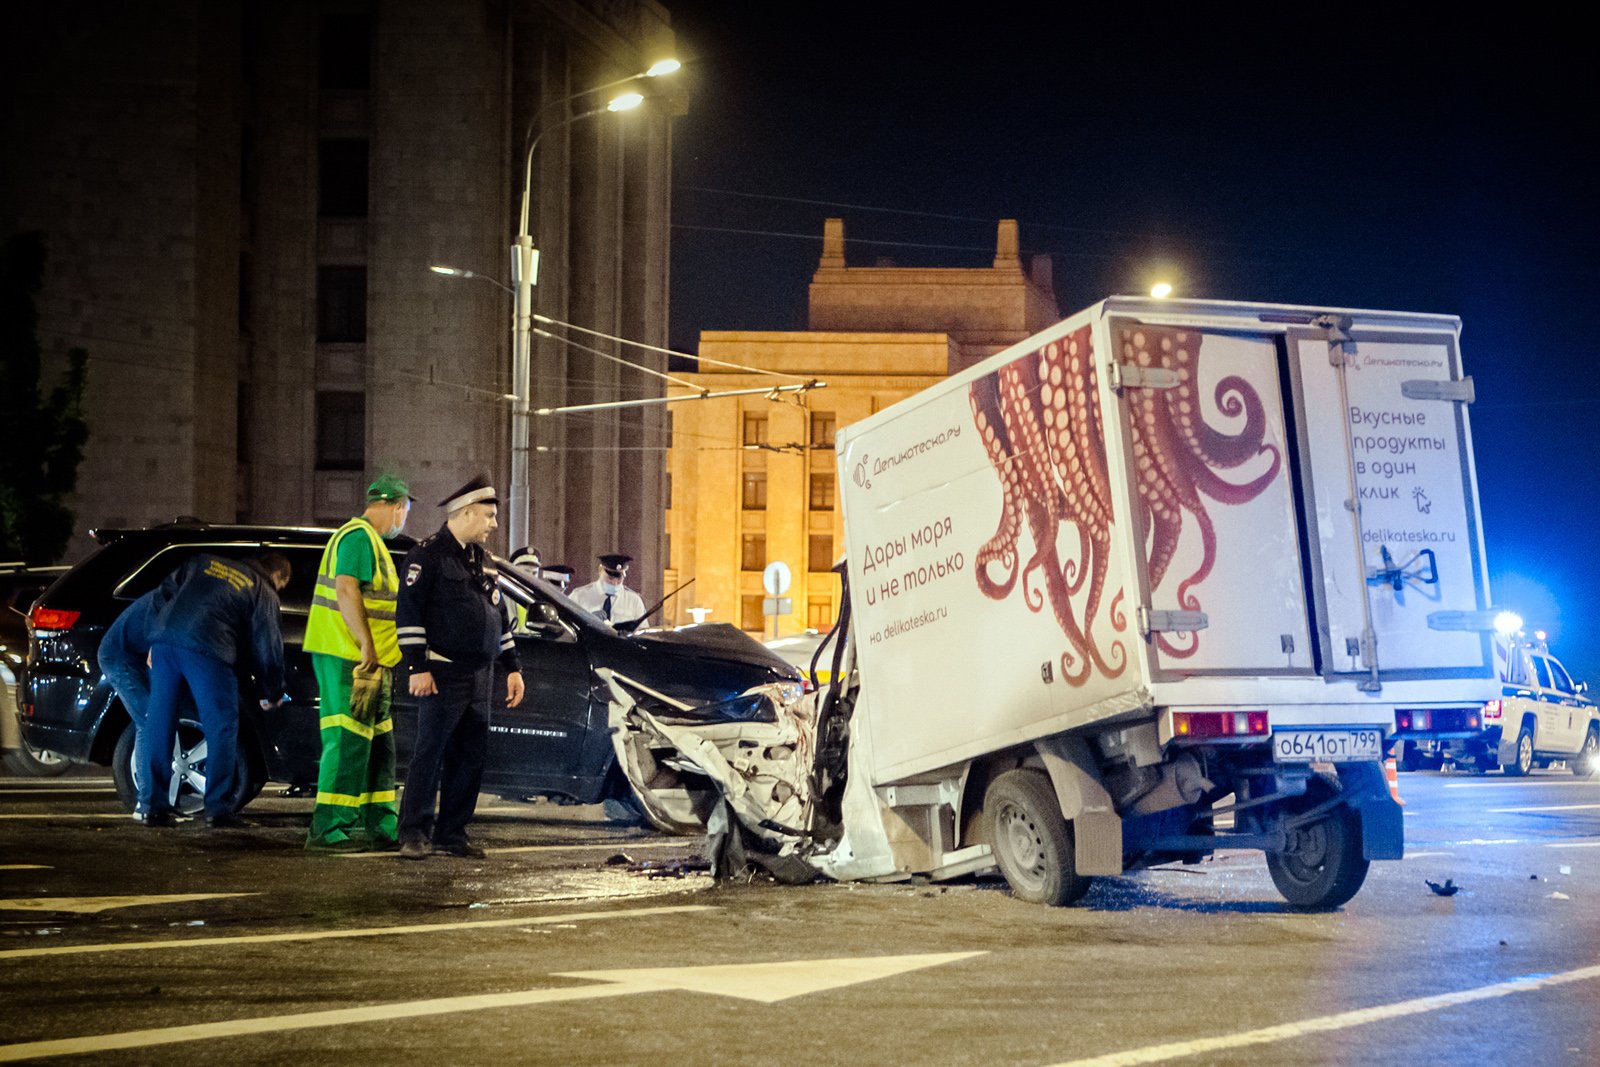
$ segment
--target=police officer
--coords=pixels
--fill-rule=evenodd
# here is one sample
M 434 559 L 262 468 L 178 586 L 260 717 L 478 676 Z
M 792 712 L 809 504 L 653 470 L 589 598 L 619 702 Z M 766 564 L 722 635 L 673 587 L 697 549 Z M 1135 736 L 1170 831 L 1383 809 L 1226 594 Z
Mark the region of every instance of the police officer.
M 239 715 L 236 669 L 247 656 L 253 665 L 265 708 L 281 704 L 284 680 L 283 644 L 280 631 L 278 591 L 289 583 L 291 566 L 283 555 L 270 552 L 246 563 L 203 553 L 192 558 L 162 582 L 162 595 L 168 602 L 151 634 L 151 690 L 147 716 L 146 762 L 151 788 L 146 826 L 172 826 L 175 822 L 169 798 L 179 692 L 186 687 L 195 699 L 206 741 L 205 825 L 209 828 L 227 828 L 248 825 L 234 814 L 228 798 L 233 785 Z
M 420 861 L 435 849 L 457 856 L 482 858 L 484 851 L 469 840 L 466 829 L 475 809 L 487 747 L 493 666 L 497 659 L 507 672 L 506 701 L 509 708 L 521 703 L 524 687 L 508 615 L 501 603 L 497 569 L 483 546 L 497 526 L 498 499 L 486 476 L 477 477 L 440 502 L 448 517 L 441 529 L 408 554 L 398 602 L 398 644 L 410 675 L 409 692 L 420 699 L 416 745 L 402 797 L 399 825 L 401 858 Z
M 306 841 L 307 849 L 325 851 L 385 850 L 397 846 L 397 811 L 394 776 L 395 752 L 391 711 L 392 669 L 400 663 L 396 618 L 399 578 L 386 542 L 401 533 L 413 500 L 404 481 L 385 473 L 368 486 L 365 512 L 340 526 L 324 548 L 307 622 L 303 647 L 311 656 L 321 698 L 320 724 L 322 745 L 316 800 Z
M 572 567 L 563 565 L 542 566 L 540 574 L 546 581 L 560 589 L 562 593 L 567 593 L 575 572 Z
M 624 584 L 631 557 L 623 554 L 606 554 L 598 557 L 601 572 L 596 581 L 574 591 L 571 595 L 573 601 L 609 624 L 636 620 L 645 613 L 645 606 L 640 596 Z

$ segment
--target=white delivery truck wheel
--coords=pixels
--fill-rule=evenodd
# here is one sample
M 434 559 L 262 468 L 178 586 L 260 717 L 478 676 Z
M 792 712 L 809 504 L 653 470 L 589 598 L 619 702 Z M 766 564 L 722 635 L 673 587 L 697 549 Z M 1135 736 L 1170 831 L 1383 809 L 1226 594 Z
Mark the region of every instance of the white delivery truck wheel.
M 1279 853 L 1267 852 L 1268 870 L 1277 889 L 1292 907 L 1310 910 L 1329 910 L 1347 903 L 1359 890 L 1367 874 L 1369 863 L 1363 856 L 1361 828 L 1358 814 L 1347 805 L 1340 805 L 1319 821 L 1291 830 L 1292 850 Z
M 1015 769 L 998 776 L 989 786 L 984 801 L 992 853 L 1014 896 L 1029 902 L 1060 906 L 1079 900 L 1089 889 L 1092 879 L 1076 874 L 1072 830 L 1061 813 L 1059 802 L 1046 774 L 1039 770 Z

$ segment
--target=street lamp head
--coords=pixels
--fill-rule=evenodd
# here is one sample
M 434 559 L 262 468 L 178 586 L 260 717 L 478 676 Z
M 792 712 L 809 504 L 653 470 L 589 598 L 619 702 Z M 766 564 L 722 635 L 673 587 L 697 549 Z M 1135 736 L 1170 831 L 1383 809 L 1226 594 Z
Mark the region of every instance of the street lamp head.
M 458 268 L 440 264 L 429 264 L 429 270 L 442 275 L 454 277 L 473 277 L 472 272 Z
M 1171 283 L 1161 282 L 1154 285 L 1151 290 L 1150 294 L 1153 298 L 1160 299 L 1164 299 L 1172 295 L 1173 289 Z
M 653 78 L 667 75 L 677 72 L 681 67 L 681 63 L 674 58 L 665 58 L 654 63 L 645 73 L 646 77 Z
M 617 96 L 608 103 L 607 110 L 613 112 L 619 112 L 635 109 L 643 103 L 644 97 L 636 92 L 629 92 Z

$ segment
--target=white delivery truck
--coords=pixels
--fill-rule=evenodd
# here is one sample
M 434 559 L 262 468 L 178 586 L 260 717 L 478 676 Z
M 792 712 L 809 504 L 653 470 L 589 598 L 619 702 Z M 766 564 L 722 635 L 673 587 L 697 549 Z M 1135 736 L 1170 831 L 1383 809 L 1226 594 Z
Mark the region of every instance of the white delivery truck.
M 1399 711 L 1479 707 L 1500 694 L 1467 414 L 1473 386 L 1460 367 L 1458 319 L 1447 316 L 1113 297 L 837 434 L 836 450 L 846 541 L 847 605 L 830 685 L 799 702 L 778 697 L 706 727 L 684 708 L 654 714 L 612 679 L 624 765 L 712 778 L 750 849 L 796 858 L 834 877 L 949 876 L 997 866 L 1018 897 L 1058 905 L 1081 897 L 1091 877 L 1238 848 L 1263 850 L 1277 889 L 1295 907 L 1336 908 L 1359 890 L 1371 860 L 1402 857 L 1402 812 L 1382 760 Z

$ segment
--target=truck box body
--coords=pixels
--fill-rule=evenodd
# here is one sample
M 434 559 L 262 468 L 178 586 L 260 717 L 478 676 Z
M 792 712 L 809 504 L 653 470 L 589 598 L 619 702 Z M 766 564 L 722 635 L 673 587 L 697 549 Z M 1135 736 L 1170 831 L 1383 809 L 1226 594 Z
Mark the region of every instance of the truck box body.
M 858 662 L 872 713 L 863 715 L 874 785 L 886 785 L 1015 745 L 1158 708 L 1268 710 L 1274 736 L 1326 726 L 1394 728 L 1396 709 L 1479 702 L 1497 695 L 1486 578 L 1456 318 L 1410 314 L 1114 297 L 838 434 L 836 447 Z
M 1409 314 L 1112 298 L 838 433 L 835 447 L 845 531 L 845 601 L 827 686 L 794 702 L 778 698 L 721 734 L 679 725 L 685 713 L 624 678 L 609 679 L 619 758 L 634 778 L 687 772 L 684 812 L 646 809 L 658 826 L 688 825 L 689 815 L 725 805 L 710 834 L 716 871 L 756 861 L 780 877 L 941 878 L 997 867 L 1019 898 L 1057 906 L 1082 898 L 1091 878 L 1243 848 L 1263 851 L 1273 882 L 1292 907 L 1337 908 L 1359 891 L 1371 861 L 1403 857 L 1403 810 L 1384 751 L 1399 717 L 1482 705 L 1498 695 L 1485 568 L 1455 318 Z

